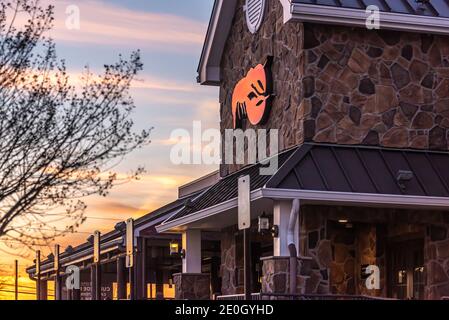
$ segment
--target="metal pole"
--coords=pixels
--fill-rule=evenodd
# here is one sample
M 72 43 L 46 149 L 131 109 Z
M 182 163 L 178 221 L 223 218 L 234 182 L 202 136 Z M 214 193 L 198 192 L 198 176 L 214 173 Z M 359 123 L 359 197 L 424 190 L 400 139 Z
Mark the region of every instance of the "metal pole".
M 41 294 L 40 289 L 41 291 L 40 280 L 41 277 L 40 272 L 40 250 L 37 250 L 36 253 L 36 292 L 36 300 L 40 300 L 41 298 Z
M 90 267 L 91 292 L 91 300 L 95 300 L 96 296 L 96 281 L 95 276 L 96 278 L 95 266 L 93 263 Z
M 99 263 L 97 263 L 95 267 L 95 271 L 96 275 L 95 277 L 96 285 L 95 300 L 101 300 L 101 287 L 102 289 L 101 282 L 101 264 Z
M 135 287 L 134 282 L 133 275 L 134 277 L 134 267 L 130 267 L 129 270 L 129 286 L 130 290 L 129 297 L 130 300 L 134 300 L 135 297 L 134 288 Z
M 251 286 L 251 266 L 250 233 L 250 229 L 245 229 L 243 230 L 244 252 L 244 286 L 245 300 L 251 300 L 251 295 L 252 291 Z
M 18 260 L 15 260 L 15 300 L 18 300 Z
M 126 291 L 127 290 L 126 283 L 126 273 L 125 258 L 123 257 L 118 257 L 117 260 L 117 299 L 119 300 L 123 300 L 127 298 Z

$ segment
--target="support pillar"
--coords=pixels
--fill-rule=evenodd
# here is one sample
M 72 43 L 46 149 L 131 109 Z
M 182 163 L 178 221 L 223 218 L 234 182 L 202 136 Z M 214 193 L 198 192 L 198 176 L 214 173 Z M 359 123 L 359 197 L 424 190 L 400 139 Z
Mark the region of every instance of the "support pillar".
M 97 284 L 97 278 L 96 265 L 94 264 L 92 264 L 90 269 L 91 283 L 91 300 L 96 300 L 97 294 L 97 289 L 98 291 Z
M 156 300 L 163 300 L 164 298 L 164 291 L 163 285 L 164 287 L 163 278 L 163 272 L 161 269 L 157 269 L 155 273 L 156 281 Z
M 101 272 L 101 266 L 99 263 L 95 265 L 95 277 L 96 283 L 95 300 L 101 300 L 101 290 L 102 284 L 101 286 L 102 281 Z
M 290 216 L 292 205 L 292 201 L 277 201 L 274 203 L 273 214 L 273 224 L 278 226 L 279 230 L 279 234 L 277 238 L 274 238 L 273 243 L 274 246 L 273 251 L 273 256 L 278 257 L 289 257 L 289 252 L 287 240 L 287 235 Z M 297 254 L 299 255 L 299 220 L 298 218 L 295 228 L 295 242 L 297 250 Z
M 146 273 L 145 274 L 146 266 L 146 239 L 138 236 L 137 241 L 136 262 L 135 269 L 134 282 L 136 287 L 135 291 L 137 300 L 144 300 L 147 298 Z
M 185 256 L 182 262 L 182 273 L 194 273 L 201 274 L 201 230 L 195 229 L 185 231 L 182 235 L 182 248 L 185 252 Z
M 210 299 L 210 274 L 201 274 L 201 230 L 191 229 L 185 231 L 182 235 L 182 248 L 185 252 L 185 256 L 182 262 L 182 273 L 174 274 L 175 294 L 175 298 L 179 300 L 191 299 L 194 300 L 206 300 Z
M 118 257 L 117 260 L 117 299 L 120 300 L 125 300 L 127 297 L 127 285 L 126 276 L 127 272 L 125 264 L 125 257 Z
M 58 271 L 55 275 L 54 284 L 55 300 L 62 300 L 62 278 Z
M 39 283 L 39 300 L 48 300 L 48 284 L 47 280 L 40 280 Z
M 81 300 L 81 290 L 79 289 L 75 289 L 71 290 L 72 292 L 72 300 Z

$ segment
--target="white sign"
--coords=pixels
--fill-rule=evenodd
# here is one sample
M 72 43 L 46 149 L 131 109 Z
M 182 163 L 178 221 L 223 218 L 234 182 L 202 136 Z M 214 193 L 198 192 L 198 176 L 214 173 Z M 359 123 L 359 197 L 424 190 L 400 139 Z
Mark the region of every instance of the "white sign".
M 131 218 L 126 221 L 126 266 L 127 268 L 131 268 L 133 267 L 134 239 L 134 220 Z
M 99 263 L 100 261 L 100 237 L 101 235 L 99 231 L 95 231 L 94 233 L 93 248 L 93 262 L 95 263 Z
M 250 209 L 250 178 L 248 174 L 247 176 L 243 176 L 239 178 L 238 183 L 238 224 L 239 230 L 249 229 L 251 224 Z

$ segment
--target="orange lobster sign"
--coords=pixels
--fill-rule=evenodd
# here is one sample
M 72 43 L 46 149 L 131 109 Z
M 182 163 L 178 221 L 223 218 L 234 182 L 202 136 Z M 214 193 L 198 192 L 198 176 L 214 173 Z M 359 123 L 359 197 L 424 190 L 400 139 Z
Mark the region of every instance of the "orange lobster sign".
M 270 111 L 271 105 L 272 90 L 271 86 L 271 59 L 270 57 L 264 65 L 260 64 L 255 67 L 250 69 L 246 76 L 237 83 L 234 89 L 232 99 L 232 110 L 234 129 L 242 127 L 242 120 L 247 118 L 252 125 L 262 124 L 266 121 Z

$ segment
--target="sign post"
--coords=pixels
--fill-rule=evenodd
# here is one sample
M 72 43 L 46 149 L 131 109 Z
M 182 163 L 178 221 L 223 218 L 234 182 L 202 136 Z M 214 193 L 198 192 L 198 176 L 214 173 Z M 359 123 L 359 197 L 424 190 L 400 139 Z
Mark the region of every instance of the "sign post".
M 54 253 L 54 267 L 55 277 L 54 286 L 55 296 L 55 300 L 63 300 L 61 299 L 62 293 L 62 289 L 60 273 L 59 274 L 60 268 L 60 262 L 59 258 L 60 252 L 60 248 L 59 244 L 55 244 Z
M 36 296 L 37 300 L 40 300 L 41 296 L 40 290 L 41 288 L 40 278 L 41 268 L 41 254 L 40 250 L 37 250 L 36 253 L 36 264 L 35 262 L 36 268 Z
M 245 300 L 251 300 L 251 267 L 250 236 L 251 219 L 250 210 L 250 175 L 239 177 L 238 184 L 238 224 L 239 230 L 243 230 L 244 264 L 244 286 Z
M 15 300 L 18 300 L 18 260 L 15 260 L 15 268 L 14 266 L 15 272 Z
M 101 234 L 98 230 L 94 232 L 93 253 L 94 273 L 95 277 L 94 286 L 95 288 L 92 293 L 92 299 L 95 300 L 101 300 L 101 270 L 100 259 L 101 251 L 100 246 Z
M 130 300 L 134 300 L 135 294 L 134 268 L 134 220 L 131 218 L 126 221 L 126 267 L 128 268 L 129 272 L 130 294 Z

